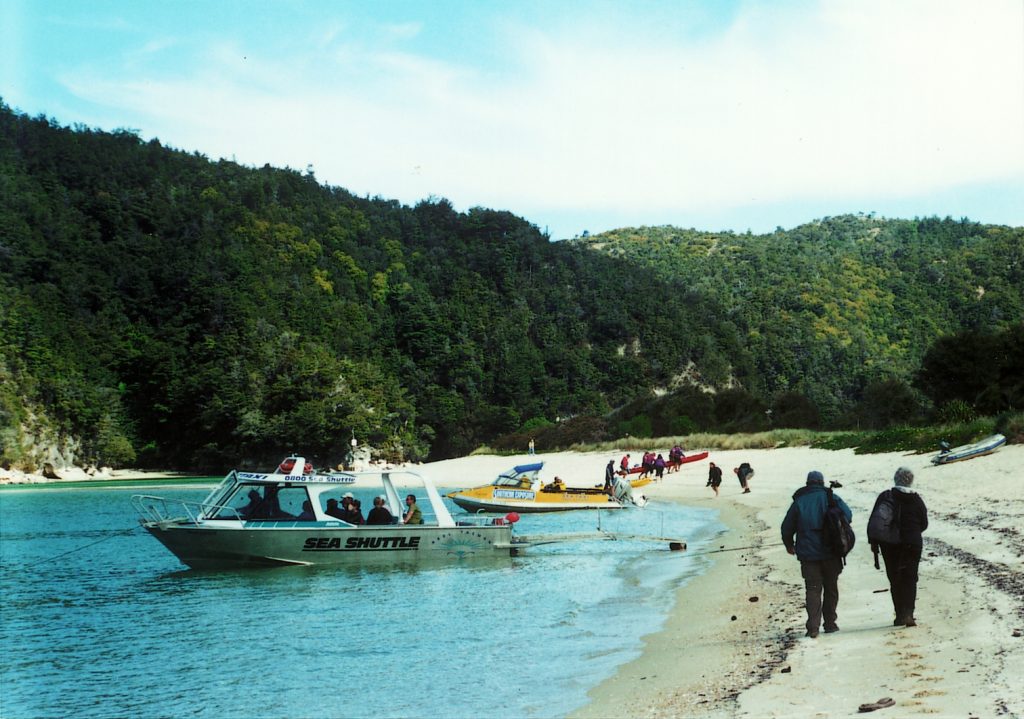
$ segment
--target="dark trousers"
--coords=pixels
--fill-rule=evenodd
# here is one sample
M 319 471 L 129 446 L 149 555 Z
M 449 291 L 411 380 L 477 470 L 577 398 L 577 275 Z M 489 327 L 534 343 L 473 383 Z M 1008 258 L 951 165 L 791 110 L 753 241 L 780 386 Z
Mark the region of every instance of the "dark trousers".
M 915 609 L 918 578 L 918 571 L 923 546 L 907 544 L 888 544 L 880 543 L 879 548 L 883 558 L 890 587 L 890 592 L 897 620 L 913 618 Z
M 801 573 L 804 579 L 806 592 L 806 608 L 808 617 L 806 627 L 808 632 L 817 633 L 823 621 L 826 629 L 836 626 L 838 599 L 839 601 L 838 578 L 843 568 L 842 559 L 837 558 L 817 561 L 801 560 Z

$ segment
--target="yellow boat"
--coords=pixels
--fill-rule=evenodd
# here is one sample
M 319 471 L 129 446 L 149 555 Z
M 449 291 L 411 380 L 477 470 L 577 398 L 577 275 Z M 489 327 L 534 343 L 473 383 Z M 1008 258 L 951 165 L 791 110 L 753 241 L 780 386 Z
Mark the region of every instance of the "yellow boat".
M 629 506 L 645 506 L 646 497 L 633 495 L 631 483 L 618 476 L 611 495 L 600 487 L 586 488 L 565 486 L 559 479 L 545 485 L 538 476 L 545 463 L 539 462 L 515 467 L 502 473 L 490 484 L 449 493 L 447 497 L 451 499 L 460 507 L 470 512 L 545 512 L 584 509 L 617 509 Z M 648 483 L 638 479 L 637 486 Z

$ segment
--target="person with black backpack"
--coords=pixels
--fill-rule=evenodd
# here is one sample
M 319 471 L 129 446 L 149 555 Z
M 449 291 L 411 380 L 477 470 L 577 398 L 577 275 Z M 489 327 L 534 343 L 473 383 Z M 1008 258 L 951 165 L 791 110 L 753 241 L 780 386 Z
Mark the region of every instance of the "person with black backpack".
M 835 523 L 841 523 L 840 517 L 845 520 L 847 530 L 852 519 L 852 511 L 840 497 L 824 486 L 824 475 L 818 471 L 812 471 L 807 475 L 806 486 L 794 493 L 792 503 L 781 525 L 782 540 L 788 552 L 799 559 L 806 592 L 806 609 L 807 613 L 806 636 L 813 638 L 818 636 L 823 621 L 825 633 L 837 632 L 838 578 L 843 569 L 846 553 L 852 545 L 852 531 L 848 536 L 825 540 L 834 533 L 827 530 L 830 518 Z
M 927 509 L 920 495 L 910 487 L 915 479 L 912 470 L 901 466 L 894 475 L 894 487 L 879 494 L 869 518 L 867 530 L 868 539 L 876 556 L 875 563 L 878 568 L 877 553 L 881 552 L 890 586 L 890 593 L 895 613 L 894 626 L 912 627 L 918 625 L 914 616 L 916 603 L 918 571 L 923 545 L 922 534 L 928 527 Z

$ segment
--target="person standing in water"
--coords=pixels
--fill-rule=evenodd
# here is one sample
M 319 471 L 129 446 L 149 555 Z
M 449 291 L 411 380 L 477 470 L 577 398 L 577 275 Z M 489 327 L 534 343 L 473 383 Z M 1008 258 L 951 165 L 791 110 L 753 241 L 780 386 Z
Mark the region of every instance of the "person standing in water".
M 608 465 L 606 466 L 603 490 L 605 493 L 611 495 L 613 490 L 616 478 L 616 474 L 614 464 L 614 460 L 609 460 Z

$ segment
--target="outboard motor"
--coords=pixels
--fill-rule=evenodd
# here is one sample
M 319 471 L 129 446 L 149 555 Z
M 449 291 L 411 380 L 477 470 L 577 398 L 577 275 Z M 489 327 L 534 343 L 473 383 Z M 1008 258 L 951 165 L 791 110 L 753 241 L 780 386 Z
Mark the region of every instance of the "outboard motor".
M 612 489 L 614 498 L 621 504 L 632 504 L 636 506 L 641 507 L 646 504 L 646 498 L 641 495 L 639 498 L 635 497 L 632 486 L 629 481 L 620 477 L 616 477 L 615 482 Z

